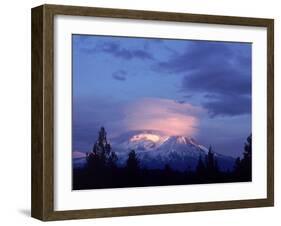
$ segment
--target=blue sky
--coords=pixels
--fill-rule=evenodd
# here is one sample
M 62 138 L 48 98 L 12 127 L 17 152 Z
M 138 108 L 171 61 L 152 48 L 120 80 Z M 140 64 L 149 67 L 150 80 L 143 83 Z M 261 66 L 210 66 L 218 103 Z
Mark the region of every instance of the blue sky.
M 73 35 L 72 39 L 73 51 L 73 150 L 80 151 L 90 151 L 100 126 L 104 126 L 108 132 L 109 137 L 115 137 L 131 130 L 153 129 L 163 131 L 170 135 L 184 135 L 193 137 L 200 143 L 206 146 L 212 145 L 215 151 L 228 155 L 237 156 L 242 153 L 245 139 L 251 132 L 251 43 L 242 43 L 203 41 L 118 37 L 85 35 Z

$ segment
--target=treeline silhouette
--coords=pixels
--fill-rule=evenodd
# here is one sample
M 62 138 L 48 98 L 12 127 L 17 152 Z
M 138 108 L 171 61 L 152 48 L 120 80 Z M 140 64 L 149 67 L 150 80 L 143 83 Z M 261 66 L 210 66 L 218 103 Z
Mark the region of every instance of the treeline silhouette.
M 135 151 L 131 150 L 128 155 L 127 161 L 123 167 L 117 166 L 118 157 L 111 147 L 107 140 L 105 129 L 102 127 L 99 132 L 98 138 L 95 144 L 94 144 L 92 152 L 88 153 L 86 157 L 87 163 L 84 168 L 73 168 L 73 190 L 87 189 L 108 188 L 135 187 L 170 185 L 198 184 L 213 183 L 217 183 L 238 182 L 251 181 L 252 175 L 252 139 L 250 134 L 244 146 L 243 158 L 237 158 L 232 171 L 225 172 L 220 170 L 216 157 L 211 147 L 210 147 L 207 156 L 200 156 L 195 171 L 188 171 L 184 172 L 173 170 L 167 163 L 163 169 L 148 169 L 142 168 L 139 160 Z

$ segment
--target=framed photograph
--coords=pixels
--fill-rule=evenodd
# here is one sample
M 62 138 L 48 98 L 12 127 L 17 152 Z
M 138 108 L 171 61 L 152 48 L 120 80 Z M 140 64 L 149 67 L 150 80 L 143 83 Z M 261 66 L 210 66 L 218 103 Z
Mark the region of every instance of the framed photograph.
M 274 201 L 274 41 L 274 19 L 251 18 L 115 9 L 51 5 L 43 5 L 32 9 L 32 216 L 42 220 L 58 220 L 210 210 L 274 206 Z

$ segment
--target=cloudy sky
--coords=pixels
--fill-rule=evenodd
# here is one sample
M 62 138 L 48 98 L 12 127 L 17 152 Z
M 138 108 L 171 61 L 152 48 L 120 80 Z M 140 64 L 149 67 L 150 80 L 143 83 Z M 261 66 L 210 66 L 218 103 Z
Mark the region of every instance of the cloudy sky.
M 245 139 L 251 132 L 251 43 L 243 43 L 161 39 L 100 36 L 73 35 L 72 39 L 73 61 L 73 151 L 90 151 L 97 135 L 98 130 L 102 125 L 106 128 L 109 137 L 113 138 L 131 130 L 160 130 L 170 135 L 183 135 L 192 137 L 201 144 L 207 146 L 211 145 L 216 152 L 234 156 L 242 154 Z

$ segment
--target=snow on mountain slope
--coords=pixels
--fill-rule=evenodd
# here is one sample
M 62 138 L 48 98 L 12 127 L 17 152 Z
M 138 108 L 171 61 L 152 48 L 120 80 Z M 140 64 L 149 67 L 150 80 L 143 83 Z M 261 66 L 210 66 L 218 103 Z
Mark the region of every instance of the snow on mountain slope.
M 73 151 L 72 154 L 73 159 L 82 158 L 86 157 L 86 153 L 78 151 Z
M 133 135 L 129 137 L 124 141 L 118 144 L 117 142 L 117 145 L 118 147 L 123 149 L 128 150 L 145 151 L 154 150 L 160 147 L 169 137 L 155 133 L 144 131 L 144 132 Z
M 112 146 L 117 155 L 119 160 L 119 164 L 124 165 L 127 159 L 129 151 L 135 150 L 142 166 L 151 169 L 163 168 L 167 163 L 174 169 L 183 171 L 187 169 L 191 170 L 195 170 L 200 155 L 204 160 L 208 152 L 208 149 L 202 145 L 198 144 L 194 139 L 182 136 L 167 136 L 158 131 L 134 131 L 136 132 L 131 132 L 112 141 Z M 232 169 L 234 160 L 233 158 L 215 153 L 219 165 L 222 170 Z
M 191 138 L 183 136 L 168 136 L 159 131 L 145 130 L 147 131 L 131 131 L 109 141 L 114 152 L 116 152 L 118 159 L 118 164 L 123 167 L 128 159 L 128 155 L 131 150 L 135 151 L 142 167 L 150 169 L 163 169 L 167 164 L 172 168 L 180 171 L 191 170 L 195 170 L 201 155 L 203 162 L 208 154 L 208 149 Z M 234 158 L 213 152 L 221 171 L 233 170 Z M 82 156 L 82 153 L 74 152 L 73 155 L 73 162 L 76 167 L 81 168 L 86 162 L 86 158 Z

